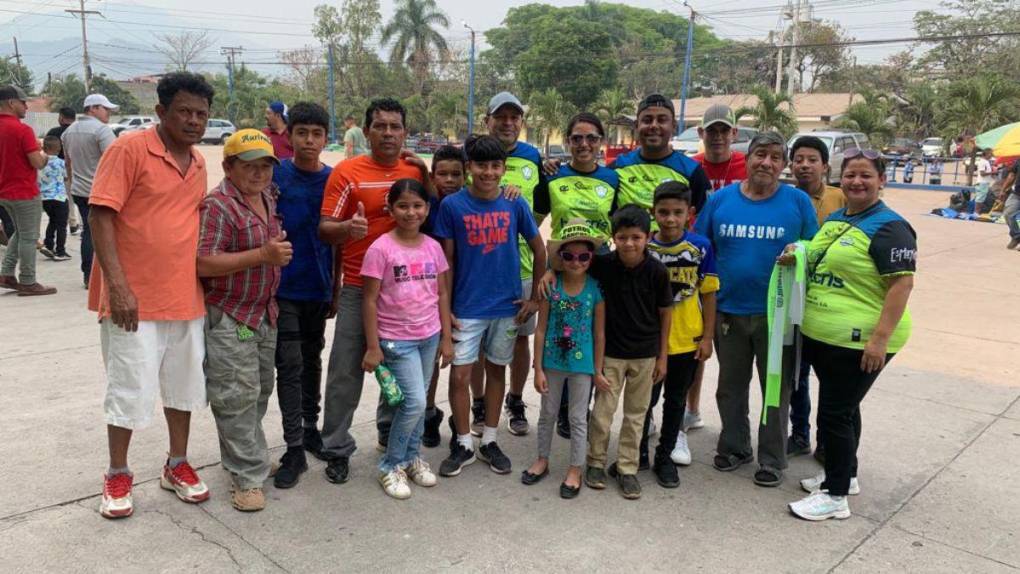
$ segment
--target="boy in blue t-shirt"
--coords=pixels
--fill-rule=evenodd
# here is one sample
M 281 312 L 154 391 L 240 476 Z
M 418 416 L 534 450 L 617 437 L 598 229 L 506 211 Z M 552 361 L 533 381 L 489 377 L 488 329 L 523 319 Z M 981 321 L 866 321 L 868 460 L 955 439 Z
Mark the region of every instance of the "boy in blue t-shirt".
M 300 474 L 307 470 L 305 450 L 318 457 L 322 447 L 322 439 L 317 427 L 321 382 L 321 354 L 327 317 L 333 316 L 333 253 L 331 247 L 318 239 L 319 213 L 326 183 L 332 170 L 320 161 L 319 156 L 326 144 L 329 116 L 325 109 L 315 103 L 299 102 L 289 108 L 287 129 L 294 152 L 293 158 L 284 160 L 274 169 L 273 180 L 279 189 L 277 208 L 287 239 L 293 246 L 293 260 L 283 268 L 277 298 L 279 309 L 276 357 L 278 399 L 287 450 L 281 460 L 281 466 L 274 478 L 276 488 L 290 488 L 298 482 Z
M 67 174 L 65 162 L 58 155 L 61 151 L 61 142 L 58 136 L 45 136 L 42 147 L 48 156 L 48 162 L 39 173 L 38 181 L 42 199 L 43 209 L 47 215 L 48 221 L 44 238 L 44 245 L 39 251 L 51 260 L 64 261 L 72 259 L 66 252 L 66 240 L 68 224 L 69 210 L 67 199 Z
M 660 396 L 664 395 L 661 432 L 652 467 L 658 484 L 665 488 L 679 487 L 679 475 L 675 465 L 687 466 L 692 462 L 686 436 L 682 428 L 688 392 L 694 382 L 696 371 L 712 355 L 717 293 L 719 286 L 714 251 L 708 239 L 686 229 L 692 207 L 691 191 L 687 184 L 675 180 L 659 184 L 654 193 L 651 211 L 659 227 L 649 240 L 649 250 L 667 269 L 673 298 L 672 317 L 669 334 L 666 379 L 653 385 L 650 405 L 646 416 L 639 458 L 641 467 L 648 464 L 649 429 L 653 410 Z
M 527 241 L 534 255 L 535 268 L 545 269 L 545 249 L 529 205 L 524 199 L 507 200 L 499 185 L 506 168 L 506 153 L 499 141 L 490 136 L 470 137 L 464 145 L 472 184 L 442 201 L 433 234 L 441 239 L 452 271 L 455 355 L 450 383 L 450 403 L 457 436 L 451 443 L 451 455 L 441 463 L 440 475 L 456 477 L 464 466 L 475 461 L 475 451 L 470 429 L 470 406 L 469 387 L 472 365 L 479 360 L 479 350 L 484 352 L 488 382 L 485 390 L 486 418 L 479 453 L 494 472 L 505 474 L 511 471 L 511 462 L 500 449 L 495 440 L 504 396 L 506 365 L 511 362 L 518 326 L 526 321 L 538 310 L 538 284 L 534 285 L 531 294 L 521 294 L 520 257 L 517 239 L 519 235 Z

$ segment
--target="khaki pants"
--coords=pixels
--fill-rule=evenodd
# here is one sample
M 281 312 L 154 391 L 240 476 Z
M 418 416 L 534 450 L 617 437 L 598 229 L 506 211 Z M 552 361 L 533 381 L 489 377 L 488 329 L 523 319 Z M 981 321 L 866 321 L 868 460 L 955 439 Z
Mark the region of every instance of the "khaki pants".
M 589 448 L 587 458 L 588 466 L 605 469 L 611 426 L 622 393 L 624 418 L 621 426 L 618 450 L 618 469 L 621 474 L 636 474 L 638 469 L 639 451 L 644 420 L 650 401 L 655 358 L 633 359 L 620 359 L 605 357 L 603 372 L 610 384 L 610 391 L 596 390 L 594 407 L 588 429 Z

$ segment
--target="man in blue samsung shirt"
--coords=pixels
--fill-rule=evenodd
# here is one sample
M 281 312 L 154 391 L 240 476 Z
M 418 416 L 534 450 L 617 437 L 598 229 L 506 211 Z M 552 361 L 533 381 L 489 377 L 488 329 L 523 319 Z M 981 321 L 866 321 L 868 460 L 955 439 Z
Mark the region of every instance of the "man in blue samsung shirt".
M 279 310 L 276 357 L 277 390 L 285 440 L 287 448 L 273 482 L 277 488 L 291 488 L 307 468 L 305 450 L 317 455 L 321 451 L 322 441 L 317 425 L 321 390 L 321 360 L 326 320 L 332 315 L 333 285 L 333 253 L 331 247 L 318 238 L 319 213 L 326 183 L 332 170 L 318 158 L 326 144 L 329 116 L 325 109 L 314 103 L 300 102 L 289 108 L 287 130 L 294 152 L 293 158 L 284 160 L 275 168 L 273 179 L 279 189 L 278 210 L 287 239 L 293 245 L 293 260 L 283 269 L 277 297 Z
M 720 369 L 716 396 L 722 427 L 713 464 L 719 471 L 732 471 L 752 461 L 748 404 L 752 365 L 756 365 L 761 389 L 764 396 L 768 335 L 766 309 L 769 279 L 775 260 L 787 244 L 813 237 L 818 228 L 817 217 L 809 197 L 799 189 L 779 182 L 779 176 L 787 162 L 787 148 L 784 137 L 776 132 L 761 132 L 751 141 L 747 158 L 747 180 L 723 188 L 711 196 L 697 219 L 696 231 L 710 239 L 715 247 L 720 284 L 715 338 Z M 790 398 L 793 389 L 793 346 L 784 351 L 780 408 L 769 410 L 767 423 L 758 427 L 758 469 L 753 476 L 759 486 L 778 486 L 783 481 L 783 470 L 787 467 L 786 451 Z

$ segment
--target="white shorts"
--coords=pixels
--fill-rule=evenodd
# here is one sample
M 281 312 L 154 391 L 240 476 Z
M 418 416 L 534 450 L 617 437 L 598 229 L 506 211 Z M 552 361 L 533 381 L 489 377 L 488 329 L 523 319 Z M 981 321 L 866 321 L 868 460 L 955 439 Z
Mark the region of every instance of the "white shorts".
M 164 407 L 189 412 L 207 407 L 206 388 L 203 367 L 205 352 L 203 325 L 203 317 L 189 321 L 140 321 L 136 332 L 128 332 L 117 326 L 108 318 L 101 321 L 101 346 L 108 384 L 104 404 L 106 424 L 129 429 L 145 428 L 152 421 L 157 389 Z

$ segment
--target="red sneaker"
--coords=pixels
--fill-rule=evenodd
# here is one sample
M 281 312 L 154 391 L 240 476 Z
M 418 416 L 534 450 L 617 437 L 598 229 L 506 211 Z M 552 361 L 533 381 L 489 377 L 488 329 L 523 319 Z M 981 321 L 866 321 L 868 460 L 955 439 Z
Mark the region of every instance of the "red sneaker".
M 164 466 L 160 482 L 162 488 L 173 491 L 181 501 L 191 503 L 199 503 L 208 499 L 210 495 L 209 489 L 201 480 L 189 463 L 185 461 L 171 469 L 168 464 Z
M 133 508 L 131 492 L 132 491 L 133 475 L 122 473 L 111 476 L 104 475 L 104 486 L 100 511 L 103 517 L 111 519 L 127 517 L 133 513 Z

